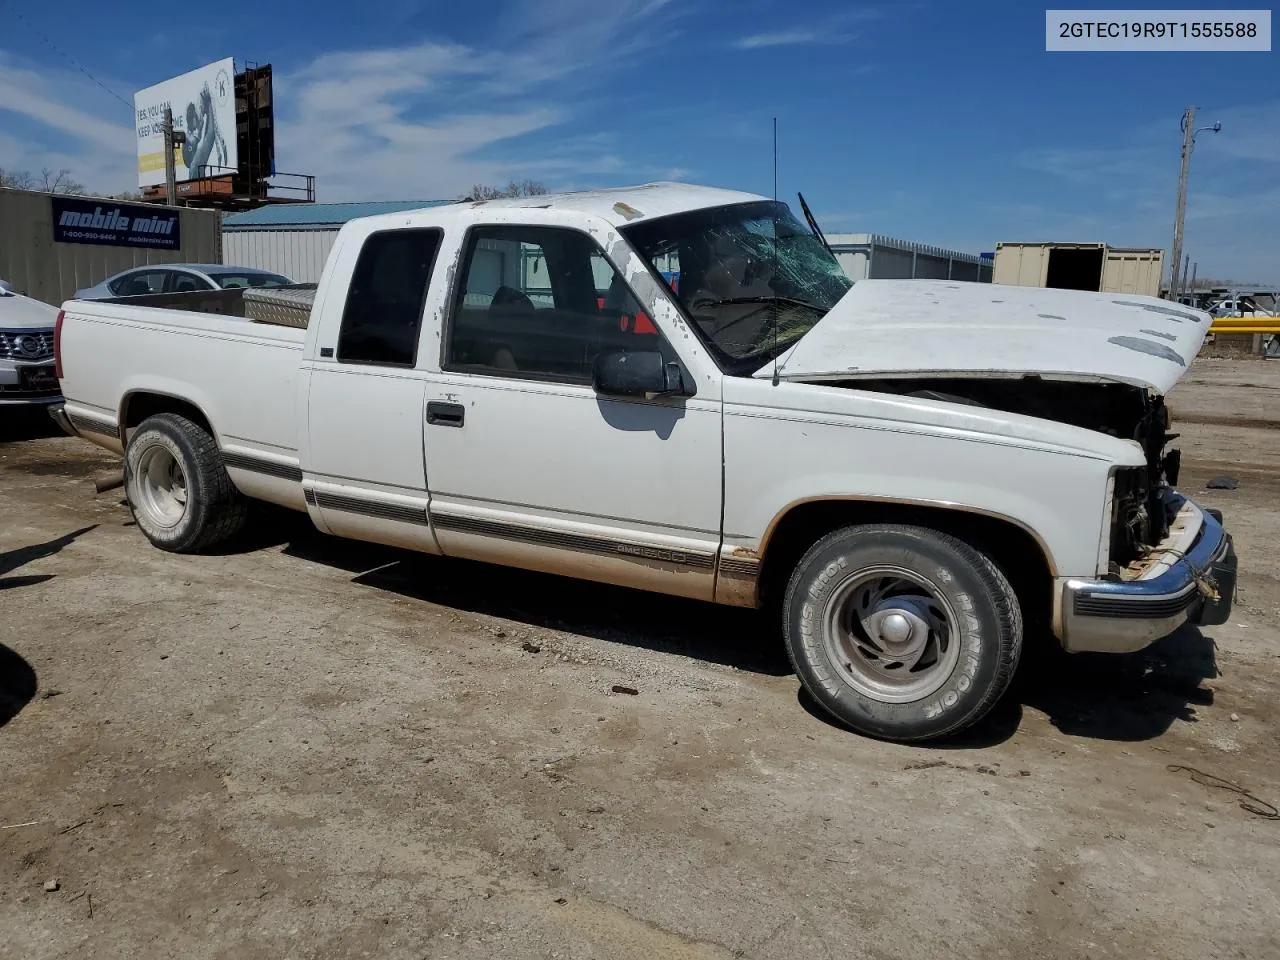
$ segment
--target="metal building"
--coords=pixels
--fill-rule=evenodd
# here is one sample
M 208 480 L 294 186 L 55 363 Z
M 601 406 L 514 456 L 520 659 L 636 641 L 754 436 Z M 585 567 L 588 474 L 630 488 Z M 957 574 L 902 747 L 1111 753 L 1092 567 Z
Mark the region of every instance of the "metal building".
M 257 268 L 282 274 L 299 283 L 313 283 L 319 280 L 325 261 L 340 228 L 349 221 L 356 218 L 418 209 L 439 205 L 450 201 L 394 201 L 273 205 L 226 216 L 222 221 L 224 263 Z
M 102 198 L 84 197 L 0 188 L 0 277 L 22 294 L 57 306 L 73 296 L 77 289 L 93 286 L 112 275 L 135 266 L 171 262 L 220 263 L 218 213 L 210 211 L 130 203 Z M 148 222 L 162 222 L 168 229 L 141 229 Z
M 1002 284 L 1160 296 L 1164 254 L 1161 248 L 1118 248 L 1099 243 L 997 243 L 994 282 Z
M 942 279 L 983 282 L 991 282 L 993 266 L 991 258 L 872 234 L 828 234 L 826 238 L 846 275 L 855 282 L 864 279 Z

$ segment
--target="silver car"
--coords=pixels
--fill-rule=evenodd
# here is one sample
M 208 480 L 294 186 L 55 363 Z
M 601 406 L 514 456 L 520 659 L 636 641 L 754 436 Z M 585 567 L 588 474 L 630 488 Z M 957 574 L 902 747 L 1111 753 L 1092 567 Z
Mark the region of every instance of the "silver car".
M 151 265 L 133 268 L 110 277 L 95 286 L 78 290 L 74 299 L 95 300 L 163 293 L 196 292 L 244 287 L 267 287 L 289 285 L 293 281 L 281 275 L 253 268 L 215 264 L 186 264 L 175 263 Z
M 45 405 L 61 399 L 54 363 L 54 334 L 58 312 L 56 307 L 12 292 L 9 284 L 0 281 L 0 409 L 17 405 Z

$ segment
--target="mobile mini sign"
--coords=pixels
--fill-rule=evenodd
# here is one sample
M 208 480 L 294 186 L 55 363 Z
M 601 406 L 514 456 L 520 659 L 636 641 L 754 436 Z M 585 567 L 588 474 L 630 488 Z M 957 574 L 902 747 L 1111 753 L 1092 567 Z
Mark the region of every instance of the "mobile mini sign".
M 181 241 L 179 212 L 172 208 L 160 208 L 76 198 L 51 197 L 53 238 L 55 242 L 178 250 Z

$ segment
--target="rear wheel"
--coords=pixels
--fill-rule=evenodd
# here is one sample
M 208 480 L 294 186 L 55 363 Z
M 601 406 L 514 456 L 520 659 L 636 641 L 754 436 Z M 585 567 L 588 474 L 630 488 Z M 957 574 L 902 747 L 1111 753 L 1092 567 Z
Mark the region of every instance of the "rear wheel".
M 1005 576 L 986 555 L 955 537 L 925 528 L 895 525 L 849 527 L 822 538 L 800 561 L 788 586 L 784 603 L 784 627 L 789 654 L 801 682 L 822 707 L 856 731 L 901 742 L 928 739 L 955 733 L 984 716 L 1009 686 L 1021 651 L 1023 631 L 1019 601 Z
M 164 413 L 147 418 L 133 433 L 125 450 L 125 493 L 136 523 L 152 544 L 167 551 L 185 553 L 208 549 L 231 538 L 243 528 L 247 514 L 247 502 L 230 481 L 214 438 L 198 424 L 178 414 Z

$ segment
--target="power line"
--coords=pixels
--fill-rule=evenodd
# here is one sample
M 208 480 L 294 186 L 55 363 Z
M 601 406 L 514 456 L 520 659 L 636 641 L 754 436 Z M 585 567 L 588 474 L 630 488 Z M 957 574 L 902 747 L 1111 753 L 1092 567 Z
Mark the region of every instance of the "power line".
M 10 11 L 14 16 L 34 33 L 52 50 L 63 58 L 98 86 L 128 108 L 132 115 L 134 104 L 126 100 L 92 74 L 81 63 L 61 49 L 46 35 L 26 18 L 6 0 L 0 0 L 0 4 Z

